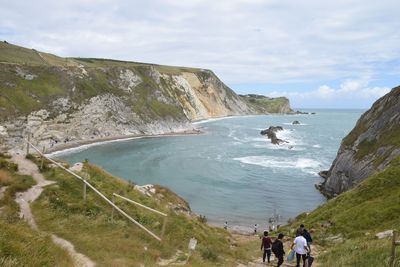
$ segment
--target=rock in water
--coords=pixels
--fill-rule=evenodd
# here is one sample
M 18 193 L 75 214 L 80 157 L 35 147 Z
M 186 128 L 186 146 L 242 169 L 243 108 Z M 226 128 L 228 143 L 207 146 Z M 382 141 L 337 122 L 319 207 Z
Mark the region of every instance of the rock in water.
M 277 138 L 276 133 L 276 132 L 281 131 L 284 129 L 280 126 L 270 126 L 269 128 L 261 131 L 260 134 L 263 135 L 267 135 L 267 136 L 271 141 L 272 144 L 277 144 L 279 145 L 283 143 L 288 143 L 287 141 Z
M 299 125 L 301 123 L 297 120 L 296 120 L 291 123 L 294 125 Z

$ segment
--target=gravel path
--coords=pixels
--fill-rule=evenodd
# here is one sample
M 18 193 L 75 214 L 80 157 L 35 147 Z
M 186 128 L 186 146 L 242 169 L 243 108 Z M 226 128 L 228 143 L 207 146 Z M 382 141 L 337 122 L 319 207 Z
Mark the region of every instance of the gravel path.
M 37 184 L 33 186 L 25 192 L 17 193 L 16 197 L 16 201 L 20 207 L 20 217 L 26 220 L 34 230 L 39 230 L 31 211 L 30 204 L 38 198 L 42 192 L 44 187 L 56 183 L 53 181 L 47 181 L 39 171 L 37 165 L 30 161 L 26 159 L 23 155 L 19 154 L 14 154 L 12 157 L 12 161 L 18 165 L 18 172 L 23 175 L 29 175 L 33 177 Z M 75 266 L 80 266 L 91 267 L 96 266 L 94 262 L 86 256 L 76 251 L 72 243 L 53 234 L 51 236 L 54 243 L 58 245 L 64 249 L 68 251 L 68 252 L 75 262 Z

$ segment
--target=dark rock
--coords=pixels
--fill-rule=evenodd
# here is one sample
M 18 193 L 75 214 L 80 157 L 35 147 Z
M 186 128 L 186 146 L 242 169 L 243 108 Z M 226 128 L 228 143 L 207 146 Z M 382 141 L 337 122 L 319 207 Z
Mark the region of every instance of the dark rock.
M 294 125 L 299 125 L 301 123 L 297 120 L 296 120 L 291 123 Z
M 294 115 L 309 114 L 311 113 L 299 111 L 297 110 L 298 111 L 290 112 L 287 114 Z
M 395 157 L 400 156 L 400 145 L 396 142 L 400 127 L 400 87 L 396 87 L 387 94 L 375 102 L 372 107 L 361 116 L 353 130 L 343 139 L 336 158 L 332 164 L 328 172 L 319 174 L 326 180 L 317 186 L 319 191 L 329 198 L 353 188 L 372 175 L 385 169 Z
M 328 177 L 329 173 L 329 171 L 327 170 L 323 170 L 325 171 L 321 171 L 318 173 L 320 177 L 324 178 L 325 179 Z
M 284 129 L 280 126 L 270 126 L 269 128 L 261 131 L 260 134 L 263 135 L 267 135 L 267 136 L 271 141 L 272 144 L 276 144 L 279 145 L 283 143 L 288 143 L 287 141 L 277 138 L 276 133 L 276 132 L 281 131 Z

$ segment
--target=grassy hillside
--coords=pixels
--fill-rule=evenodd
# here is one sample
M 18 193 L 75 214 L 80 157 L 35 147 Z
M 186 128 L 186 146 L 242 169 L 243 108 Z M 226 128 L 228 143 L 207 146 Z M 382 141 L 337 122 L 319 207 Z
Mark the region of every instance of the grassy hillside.
M 387 266 L 391 245 L 391 239 L 386 239 L 378 240 L 375 236 L 376 233 L 391 229 L 400 229 L 400 157 L 391 162 L 391 165 L 386 170 L 367 179 L 354 189 L 338 196 L 330 200 L 325 204 L 308 214 L 305 213 L 298 216 L 292 224 L 284 227 L 281 231 L 288 231 L 295 229 L 299 224 L 304 223 L 308 229 L 313 229 L 314 233 L 314 238 L 317 243 L 323 245 L 326 250 L 319 259 L 323 266 L 339 266 L 343 267 L 358 266 L 368 267 L 379 266 Z M 398 257 L 396 266 L 400 266 L 400 257 Z
M 288 99 L 284 98 L 268 98 L 264 97 L 240 98 L 229 88 L 220 81 L 211 71 L 198 68 L 193 68 L 152 64 L 108 59 L 82 58 L 64 58 L 54 55 L 14 45 L 0 41 L 0 121 L 10 120 L 18 116 L 25 116 L 36 110 L 44 109 L 49 110 L 53 118 L 61 111 L 54 107 L 54 101 L 61 98 L 66 99 L 75 104 L 75 108 L 94 96 L 109 94 L 116 96 L 123 100 L 124 104 L 141 118 L 145 122 L 170 119 L 176 121 L 186 120 L 187 111 L 182 108 L 190 105 L 193 110 L 197 110 L 192 94 L 182 87 L 187 85 L 187 80 L 174 77 L 179 75 L 192 74 L 193 82 L 197 87 L 197 94 L 203 104 L 213 103 L 211 109 L 218 110 L 230 110 L 239 113 L 236 109 L 246 107 L 243 112 L 266 113 L 273 113 L 286 112 L 289 107 Z M 135 76 L 140 82 L 125 90 L 131 82 L 129 75 Z M 69 109 L 61 112 L 72 113 L 77 110 Z M 211 101 L 222 98 L 218 105 Z M 213 110 L 209 112 L 213 115 Z
M 260 95 L 250 94 L 248 95 L 240 95 L 241 98 L 251 105 L 255 106 L 260 112 L 265 113 L 286 113 L 291 111 L 289 103 L 289 100 L 285 97 L 281 97 L 273 98 Z
M 50 266 L 72 266 L 72 261 L 66 252 L 53 244 L 48 234 L 43 233 L 32 230 L 28 224 L 19 218 L 19 208 L 14 199 L 17 192 L 24 191 L 35 183 L 31 177 L 27 176 L 23 176 L 16 174 L 17 166 L 8 162 L 4 155 L 0 155 L 0 188 L 7 187 L 3 195 L 0 199 L 0 266 Z
M 173 207 L 186 207 L 186 202 L 167 189 L 157 186 L 155 197 L 146 196 L 133 189 L 132 184 L 111 175 L 96 166 L 85 164 L 84 171 L 90 175 L 90 182 L 110 199 L 113 192 L 120 194 L 168 214 L 168 221 L 163 241 L 159 242 L 153 238 L 123 217 L 117 215 L 111 221 L 111 207 L 103 200 L 89 190 L 86 202 L 82 197 L 82 182 L 58 169 L 48 168 L 44 173 L 47 179 L 56 181 L 57 185 L 49 186 L 33 205 L 33 212 L 39 227 L 70 241 L 75 245 L 77 250 L 83 253 L 95 261 L 100 266 L 144 266 L 155 266 L 159 258 L 168 259 L 177 256 L 178 263 L 184 261 L 187 257 L 189 239 L 195 237 L 198 241 L 198 245 L 190 260 L 190 266 L 234 266 L 236 261 L 247 261 L 251 255 L 248 251 L 248 246 L 253 247 L 253 244 L 245 245 L 240 247 L 232 246 L 232 238 L 225 230 L 211 227 L 201 221 L 196 217 L 191 217 L 184 213 L 177 212 Z M 162 217 L 136 207 L 123 201 L 117 200 L 118 205 L 125 211 L 160 236 L 162 225 Z

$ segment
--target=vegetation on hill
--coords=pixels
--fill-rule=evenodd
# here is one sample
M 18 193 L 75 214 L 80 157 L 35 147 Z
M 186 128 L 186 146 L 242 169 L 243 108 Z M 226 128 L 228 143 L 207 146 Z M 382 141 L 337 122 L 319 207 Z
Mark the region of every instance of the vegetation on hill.
M 279 230 L 286 232 L 291 232 L 303 222 L 308 229 L 312 229 L 315 242 L 323 246 L 326 251 L 318 258 L 318 262 L 323 263 L 323 266 L 332 267 L 339 266 L 343 267 L 360 266 L 367 267 L 388 266 L 391 244 L 391 239 L 377 239 L 374 234 L 387 230 L 400 229 L 400 157 L 391 162 L 390 166 L 385 170 L 364 180 L 359 186 L 332 199 L 312 212 L 299 215 L 293 222 Z M 400 266 L 400 257 L 398 257 L 396 266 Z
M 23 220 L 19 216 L 19 208 L 14 199 L 17 192 L 25 191 L 35 183 L 31 176 L 21 176 L 16 173 L 18 166 L 9 162 L 7 157 L 0 155 L 0 188 L 6 188 L 3 195 L 0 195 L 0 266 L 10 267 L 15 266 L 72 266 L 72 261 L 66 252 L 53 244 L 49 235 L 45 233 L 35 231 Z
M 240 98 L 229 88 L 220 81 L 211 71 L 198 68 L 171 66 L 107 59 L 83 58 L 64 58 L 11 44 L 4 42 L 0 42 L 0 107 L 1 113 L 0 120 L 8 120 L 16 116 L 25 116 L 34 111 L 44 108 L 57 115 L 60 111 L 53 106 L 53 101 L 60 98 L 67 98 L 79 105 L 92 97 L 108 93 L 120 97 L 128 107 L 145 121 L 156 119 L 164 120 L 169 119 L 182 120 L 187 112 L 182 109 L 191 104 L 195 111 L 198 107 L 194 105 L 201 102 L 206 103 L 221 98 L 219 105 L 225 105 L 228 110 L 243 107 L 246 102 L 248 106 L 245 111 L 253 110 L 260 113 L 278 113 L 285 112 L 288 107 L 288 100 L 284 98 Z M 184 73 L 190 73 L 195 75 L 202 84 L 197 84 L 200 102 L 193 102 L 193 94 L 185 91 L 179 81 L 175 80 L 170 76 L 182 75 Z M 126 88 L 132 82 L 131 77 L 124 77 L 124 71 L 128 71 L 142 81 L 128 90 L 121 89 L 121 81 Z M 62 111 L 66 113 L 76 111 L 70 109 Z M 230 110 L 234 113 L 238 113 L 239 111 Z M 211 90 L 213 84 L 215 88 Z
M 249 94 L 247 95 L 240 95 L 240 97 L 246 101 L 248 103 L 256 107 L 260 112 L 267 113 L 287 113 L 291 111 L 289 103 L 289 100 L 285 97 L 281 97 L 273 98 L 260 95 L 253 94 Z
M 398 101 L 400 94 L 400 87 L 394 87 L 392 91 L 374 103 L 370 110 L 361 117 L 352 131 L 344 138 L 342 143 L 345 147 L 349 147 L 353 146 L 358 138 L 363 135 L 365 137 L 356 146 L 356 158 L 360 160 L 367 155 L 373 154 L 377 154 L 378 148 L 389 147 L 385 154 L 375 159 L 376 166 L 380 164 L 393 150 L 400 147 L 400 126 L 396 117 L 398 112 Z M 372 131 L 379 131 L 379 135 L 366 135 L 368 128 Z M 378 121 L 381 125 L 377 126 L 375 125 Z
M 247 245 L 239 247 L 232 245 L 232 237 L 223 229 L 211 227 L 203 222 L 197 216 L 190 216 L 185 212 L 179 212 L 178 210 L 186 210 L 186 202 L 167 189 L 156 185 L 156 193 L 151 196 L 145 195 L 134 189 L 132 184 L 111 175 L 96 166 L 86 163 L 82 172 L 89 174 L 89 182 L 111 199 L 114 192 L 168 214 L 167 224 L 162 243 L 156 240 L 125 218 L 115 212 L 113 221 L 111 217 L 111 206 L 88 188 L 87 201 L 83 200 L 82 187 L 82 182 L 58 168 L 48 168 L 46 164 L 44 174 L 48 180 L 56 180 L 57 184 L 47 187 L 38 200 L 33 203 L 33 213 L 39 227 L 68 240 L 74 244 L 77 250 L 95 261 L 100 266 L 152 266 L 156 266 L 159 258 L 168 259 L 175 257 L 177 262 L 185 261 L 187 257 L 189 240 L 193 237 L 198 240 L 198 245 L 190 258 L 190 266 L 233 266 L 238 261 L 247 261 L 252 254 L 248 252 Z M 149 229 L 160 235 L 163 221 L 163 217 L 121 200 L 116 199 L 116 203 L 131 216 Z

